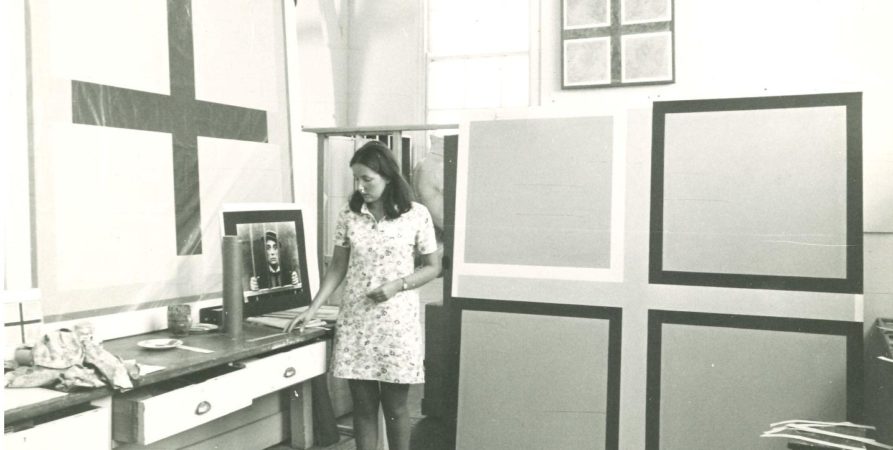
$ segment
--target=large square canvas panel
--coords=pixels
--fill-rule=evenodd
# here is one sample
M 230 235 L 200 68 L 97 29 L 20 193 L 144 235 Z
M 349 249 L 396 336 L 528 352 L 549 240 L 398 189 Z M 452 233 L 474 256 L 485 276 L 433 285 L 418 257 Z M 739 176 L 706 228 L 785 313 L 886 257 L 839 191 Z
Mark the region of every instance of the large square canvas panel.
M 648 349 L 648 403 L 646 411 L 646 448 L 738 448 L 776 450 L 787 450 L 787 440 L 759 437 L 773 423 L 793 419 L 859 422 L 862 411 L 862 323 L 852 322 L 651 310 L 649 314 Z M 691 433 L 692 423 L 697 423 L 702 432 Z
M 542 307 L 520 308 L 498 305 L 503 302 L 481 302 L 483 310 L 476 310 L 476 300 L 468 300 L 462 310 L 461 344 L 458 377 L 458 401 L 457 448 L 515 449 L 520 448 L 616 448 L 619 410 L 620 341 L 621 329 L 619 310 L 608 308 Z M 493 433 L 493 430 L 512 430 L 508 433 Z M 571 341 L 576 343 L 572 349 L 566 346 Z
M 621 144 L 624 132 L 622 119 L 612 116 L 586 117 L 534 117 L 470 122 L 461 128 L 459 164 L 466 169 L 456 194 L 463 199 L 457 206 L 457 221 L 465 225 L 456 229 L 456 273 L 499 276 L 617 281 L 622 278 L 624 159 Z
M 862 268 L 860 95 L 856 94 L 829 94 L 823 95 L 655 103 L 652 166 L 652 186 L 651 283 L 663 283 L 858 293 L 862 289 Z

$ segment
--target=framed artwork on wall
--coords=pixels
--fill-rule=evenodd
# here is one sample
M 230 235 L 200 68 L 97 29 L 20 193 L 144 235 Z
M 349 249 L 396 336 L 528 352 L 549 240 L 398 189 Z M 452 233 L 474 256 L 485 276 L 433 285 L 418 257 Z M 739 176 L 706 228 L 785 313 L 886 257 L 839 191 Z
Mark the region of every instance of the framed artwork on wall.
M 561 36 L 562 48 L 562 89 L 673 83 L 675 81 L 673 0 L 563 0 Z
M 845 293 L 861 293 L 863 284 L 861 114 L 861 92 L 767 97 L 655 102 L 653 107 L 651 217 L 649 277 L 650 283 Z

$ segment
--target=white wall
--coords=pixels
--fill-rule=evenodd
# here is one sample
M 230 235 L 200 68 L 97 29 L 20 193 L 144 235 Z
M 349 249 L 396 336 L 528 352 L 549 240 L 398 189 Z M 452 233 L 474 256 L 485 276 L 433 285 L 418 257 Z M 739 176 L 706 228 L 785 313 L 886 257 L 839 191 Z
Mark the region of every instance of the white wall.
M 299 71 L 302 111 L 302 125 L 309 128 L 418 124 L 423 123 L 425 114 L 424 0 L 341 0 L 333 2 L 322 0 L 312 1 L 300 0 L 296 12 L 296 26 L 301 63 Z
M 425 120 L 424 62 L 424 29 L 423 0 L 353 0 L 351 4 L 350 18 L 349 75 L 348 93 L 350 106 L 347 125 L 354 126 L 420 124 Z
M 320 278 L 317 249 L 317 224 L 321 216 L 317 209 L 318 184 L 317 163 L 318 157 L 317 138 L 315 134 L 298 132 L 303 128 L 343 126 L 346 122 L 348 107 L 347 93 L 348 63 L 348 1 L 298 1 L 291 19 L 296 43 L 295 53 L 289 55 L 289 74 L 292 88 L 291 105 L 299 110 L 297 119 L 293 118 L 292 151 L 296 202 L 307 206 L 305 217 L 305 241 L 308 254 L 308 266 L 312 294 L 318 290 Z

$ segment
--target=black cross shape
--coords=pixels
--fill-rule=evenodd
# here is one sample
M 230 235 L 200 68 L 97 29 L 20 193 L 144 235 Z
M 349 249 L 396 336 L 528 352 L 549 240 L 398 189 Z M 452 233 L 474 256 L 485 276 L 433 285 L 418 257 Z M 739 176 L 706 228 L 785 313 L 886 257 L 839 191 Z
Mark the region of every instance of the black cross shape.
M 73 123 L 172 133 L 177 255 L 196 255 L 202 253 L 197 136 L 258 142 L 268 142 L 266 111 L 198 100 L 195 96 L 195 84 L 191 0 L 167 0 L 170 95 L 160 94 L 80 81 L 72 79 L 72 93 Z

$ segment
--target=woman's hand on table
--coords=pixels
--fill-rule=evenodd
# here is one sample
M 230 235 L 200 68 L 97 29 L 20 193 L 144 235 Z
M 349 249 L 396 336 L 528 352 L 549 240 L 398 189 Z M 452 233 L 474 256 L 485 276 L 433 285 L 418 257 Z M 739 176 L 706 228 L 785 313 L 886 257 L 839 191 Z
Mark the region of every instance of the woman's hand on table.
M 308 307 L 308 309 L 300 313 L 293 318 L 283 329 L 285 333 L 291 333 L 295 327 L 298 327 L 299 332 L 303 332 L 304 325 L 309 322 L 312 318 L 313 313 Z

